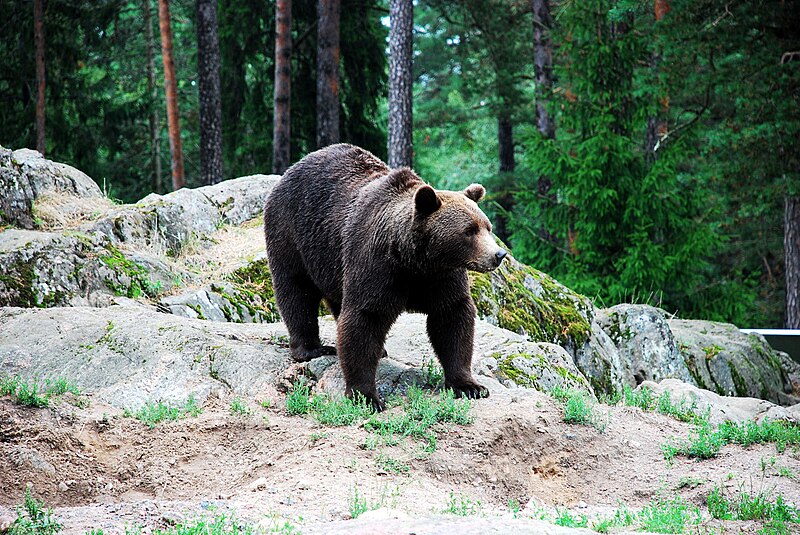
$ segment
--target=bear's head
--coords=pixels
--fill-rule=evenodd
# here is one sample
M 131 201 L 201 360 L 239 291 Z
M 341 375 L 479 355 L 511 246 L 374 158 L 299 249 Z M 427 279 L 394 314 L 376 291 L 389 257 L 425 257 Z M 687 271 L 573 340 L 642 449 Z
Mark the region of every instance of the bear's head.
M 414 191 L 414 232 L 418 241 L 423 245 L 426 263 L 430 266 L 446 269 L 465 268 L 472 271 L 485 272 L 493 270 L 499 266 L 507 252 L 497 244 L 492 234 L 492 224 L 477 204 L 485 194 L 484 186 L 474 183 L 461 192 L 437 190 L 423 184 Z

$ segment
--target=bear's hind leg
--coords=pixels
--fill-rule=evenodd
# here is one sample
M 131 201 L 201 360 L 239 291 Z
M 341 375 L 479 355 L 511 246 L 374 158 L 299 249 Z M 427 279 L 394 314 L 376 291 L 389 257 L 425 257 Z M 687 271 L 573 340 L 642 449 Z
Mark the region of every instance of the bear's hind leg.
M 290 349 L 293 359 L 298 362 L 305 362 L 324 355 L 336 355 L 336 347 L 322 345 L 319 336 L 318 312 L 322 294 L 307 274 L 299 260 L 299 255 L 287 254 L 284 248 L 281 261 L 270 264 L 276 301 L 282 318 L 288 329 L 290 338 Z M 296 256 L 296 262 L 290 262 L 292 256 Z

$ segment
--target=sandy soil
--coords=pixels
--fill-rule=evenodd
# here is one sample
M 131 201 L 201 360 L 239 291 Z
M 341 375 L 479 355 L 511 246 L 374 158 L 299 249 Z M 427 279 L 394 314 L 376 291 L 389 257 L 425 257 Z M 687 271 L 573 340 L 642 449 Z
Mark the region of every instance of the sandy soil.
M 230 414 L 230 399 L 211 399 L 199 417 L 159 425 L 152 429 L 112 408 L 93 401 L 87 409 L 76 408 L 67 397 L 49 409 L 21 407 L 8 398 L 0 398 L 0 516 L 13 514 L 13 507 L 21 502 L 26 485 L 56 511 L 68 535 L 101 528 L 106 534 L 123 533 L 126 527 L 141 526 L 145 532 L 200 515 L 235 514 L 237 518 L 267 526 L 279 519 L 287 519 L 300 527 L 350 518 L 349 506 L 356 491 L 373 507 L 383 505 L 419 517 L 443 512 L 453 495 L 467 498 L 480 516 L 509 515 L 509 499 L 522 505 L 522 516 L 535 514 L 540 508 L 567 507 L 586 514 L 613 511 L 621 502 L 633 509 L 646 505 L 657 493 L 678 494 L 701 506 L 715 484 L 728 489 L 779 493 L 788 501 L 800 505 L 800 482 L 777 473 L 780 466 L 800 476 L 800 453 L 794 448 L 778 454 L 774 445 L 751 447 L 725 446 L 719 457 L 705 462 L 678 458 L 666 463 L 660 447 L 670 437 L 687 436 L 691 426 L 667 417 L 630 408 L 598 406 L 608 414 L 606 430 L 562 423 L 560 406 L 547 395 L 527 390 L 511 390 L 474 403 L 474 424 L 451 427 L 440 432 L 436 451 L 424 456 L 421 443 L 410 440 L 395 447 L 366 448 L 369 434 L 363 427 L 328 428 L 309 418 L 288 415 L 282 394 L 271 392 L 258 399 L 245 399 L 252 411 L 248 416 Z M 391 473 L 379 460 L 388 457 L 410 465 L 408 473 Z M 757 528 L 740 523 L 728 525 L 728 533 L 750 532 Z

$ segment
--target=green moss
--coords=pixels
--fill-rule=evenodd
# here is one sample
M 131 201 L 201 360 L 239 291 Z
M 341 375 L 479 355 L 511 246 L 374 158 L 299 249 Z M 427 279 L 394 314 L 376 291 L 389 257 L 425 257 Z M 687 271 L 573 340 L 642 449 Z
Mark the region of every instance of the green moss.
M 26 262 L 20 261 L 15 264 L 5 273 L 0 273 L 0 281 L 7 289 L 12 296 L 10 302 L 2 304 L 8 306 L 13 306 L 27 308 L 34 307 L 38 305 L 37 297 L 33 287 L 35 276 L 31 262 Z
M 571 344 L 577 348 L 582 347 L 591 335 L 591 328 L 581 308 L 587 309 L 591 306 L 585 298 L 560 285 L 552 278 L 527 266 L 516 263 L 504 265 L 491 274 L 470 272 L 471 292 L 480 317 L 495 317 L 498 326 L 527 336 L 533 341 L 557 343 L 562 345 Z M 538 282 L 542 290 L 539 296 L 524 286 L 527 277 L 531 277 Z
M 127 286 L 110 277 L 106 277 L 104 281 L 107 287 L 119 295 L 135 299 L 142 296 L 155 297 L 160 291 L 160 281 L 154 282 L 149 278 L 149 273 L 145 267 L 129 259 L 117 248 L 110 244 L 105 247 L 107 253 L 101 256 L 100 260 L 115 272 L 126 276 L 131 281 Z
M 199 305 L 195 305 L 190 303 L 186 303 L 186 306 L 190 308 L 195 311 L 195 312 L 198 316 L 198 319 L 205 320 L 206 318 L 203 313 L 202 309 Z
M 748 394 L 747 386 L 744 380 L 734 365 L 730 362 L 728 362 L 728 365 L 735 388 L 737 396 L 747 396 Z
M 513 360 L 519 357 L 526 358 L 533 358 L 530 354 L 524 353 L 515 353 L 507 356 L 501 360 L 498 360 L 498 366 L 499 368 L 498 375 L 503 378 L 512 380 L 517 385 L 534 388 L 536 385 L 535 380 L 538 378 L 534 375 L 528 375 L 514 365 Z M 496 359 L 500 353 L 493 355 Z
M 230 293 L 217 286 L 211 288 L 238 309 L 240 316 L 245 316 L 244 310 L 254 318 L 259 318 L 266 322 L 278 322 L 280 318 L 274 295 L 271 276 L 266 259 L 260 259 L 238 269 L 229 275 L 229 279 L 234 286 L 236 292 Z

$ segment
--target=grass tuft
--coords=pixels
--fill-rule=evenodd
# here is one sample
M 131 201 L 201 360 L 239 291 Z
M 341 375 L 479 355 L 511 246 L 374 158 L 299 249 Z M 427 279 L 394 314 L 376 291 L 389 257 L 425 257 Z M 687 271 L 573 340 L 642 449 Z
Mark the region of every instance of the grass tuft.
M 4 374 L 0 376 L 0 396 L 8 395 L 12 397 L 16 403 L 26 406 L 39 408 L 48 407 L 51 398 L 68 393 L 78 396 L 82 395 L 80 389 L 73 383 L 64 378 L 45 379 L 44 386 L 40 386 L 39 381 L 35 379 L 27 381 L 17 374 L 13 376 Z
M 778 451 L 783 451 L 789 445 L 800 445 L 800 426 L 782 421 L 763 420 L 762 422 L 749 421 L 741 423 L 725 422 L 714 428 L 707 422 L 702 422 L 696 425 L 692 431 L 688 440 L 676 443 L 668 442 L 662 445 L 662 450 L 666 459 L 670 460 L 678 455 L 696 458 L 705 459 L 716 457 L 723 445 L 738 444 L 747 447 L 754 444 L 775 443 Z
M 558 385 L 552 389 L 551 394 L 555 399 L 563 404 L 564 410 L 564 414 L 563 421 L 567 423 L 585 425 L 591 425 L 601 432 L 605 430 L 608 419 L 597 410 L 595 401 L 590 397 L 588 393 L 582 390 L 573 388 L 564 388 Z
M 186 418 L 198 416 L 202 411 L 202 407 L 197 404 L 192 394 L 182 405 L 175 406 L 166 404 L 160 401 L 157 403 L 148 402 L 136 412 L 126 409 L 122 412 L 124 417 L 132 417 L 143 422 L 152 429 L 159 423 L 175 421 Z
M 17 507 L 17 511 L 18 517 L 11 526 L 8 532 L 9 535 L 53 535 L 61 531 L 62 526 L 54 516 L 52 510 L 45 508 L 44 502 L 39 502 L 33 497 L 29 488 L 26 489 L 22 505 Z

